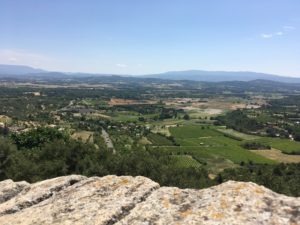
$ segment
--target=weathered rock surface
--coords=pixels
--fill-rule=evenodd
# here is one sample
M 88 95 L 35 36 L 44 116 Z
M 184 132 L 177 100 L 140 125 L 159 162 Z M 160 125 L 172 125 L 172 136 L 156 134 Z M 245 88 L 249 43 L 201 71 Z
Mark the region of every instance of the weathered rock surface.
M 65 224 L 104 225 L 116 224 L 120 225 L 131 224 L 145 225 L 156 224 L 263 224 L 300 224 L 300 198 L 293 198 L 278 194 L 256 184 L 230 181 L 217 186 L 201 190 L 183 189 L 168 187 L 161 187 L 156 183 L 145 177 L 122 177 L 112 176 L 87 178 L 83 176 L 71 175 L 73 176 L 60 177 L 36 183 L 31 185 L 25 182 L 14 182 L 10 180 L 0 182 L 0 225 L 15 225 L 20 224 L 29 225 Z
M 0 183 L 0 203 L 2 203 L 12 198 L 22 191 L 24 189 L 29 187 L 31 185 L 26 182 L 14 182 L 11 180 L 5 180 Z
M 164 187 L 155 192 L 144 202 L 135 207 L 127 217 L 117 224 L 141 224 L 141 221 L 148 221 L 152 224 L 233 224 L 239 225 L 244 224 L 300 224 L 300 199 L 283 196 L 275 193 L 261 186 L 251 183 L 246 183 L 230 181 L 221 185 L 201 190 L 184 190 L 176 188 Z

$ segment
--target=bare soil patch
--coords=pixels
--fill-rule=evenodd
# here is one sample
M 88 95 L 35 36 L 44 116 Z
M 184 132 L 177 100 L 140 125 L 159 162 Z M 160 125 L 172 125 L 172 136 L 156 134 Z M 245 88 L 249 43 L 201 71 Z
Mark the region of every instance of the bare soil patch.
M 111 106 L 120 105 L 138 105 L 149 104 L 153 104 L 157 103 L 155 101 L 145 100 L 140 100 L 124 99 L 113 98 L 107 103 Z

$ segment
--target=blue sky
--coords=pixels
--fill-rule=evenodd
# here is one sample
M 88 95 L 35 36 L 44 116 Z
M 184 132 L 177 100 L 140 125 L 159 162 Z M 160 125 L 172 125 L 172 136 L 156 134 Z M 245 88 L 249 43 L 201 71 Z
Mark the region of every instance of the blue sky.
M 253 71 L 294 76 L 300 76 L 300 0 L 161 0 L 22 0 L 0 0 L 0 64 L 23 64 L 46 69 L 58 71 L 128 74 L 143 74 L 177 70 L 201 69 L 206 70 Z

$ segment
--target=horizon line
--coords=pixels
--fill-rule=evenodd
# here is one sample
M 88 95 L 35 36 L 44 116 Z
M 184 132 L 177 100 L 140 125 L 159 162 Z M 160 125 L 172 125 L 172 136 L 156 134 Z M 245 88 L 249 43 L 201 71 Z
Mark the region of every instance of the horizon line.
M 81 74 L 102 75 L 112 75 L 133 76 L 139 76 L 156 75 L 169 73 L 184 72 L 193 72 L 191 71 L 197 72 L 195 71 L 218 73 L 216 72 L 229 73 L 251 73 L 269 75 L 282 77 L 299 78 L 300 78 L 300 75 L 294 75 L 278 74 L 265 72 L 261 72 L 248 70 L 213 70 L 197 69 L 193 69 L 173 70 L 169 70 L 161 72 L 153 73 L 136 74 L 120 73 L 100 72 L 85 72 L 79 71 L 73 72 L 61 70 L 50 70 L 30 65 L 22 64 L 6 64 L 0 63 L 0 65 L 5 66 L 22 66 L 27 67 L 38 70 L 42 70 L 47 73 L 56 73 L 77 74 Z

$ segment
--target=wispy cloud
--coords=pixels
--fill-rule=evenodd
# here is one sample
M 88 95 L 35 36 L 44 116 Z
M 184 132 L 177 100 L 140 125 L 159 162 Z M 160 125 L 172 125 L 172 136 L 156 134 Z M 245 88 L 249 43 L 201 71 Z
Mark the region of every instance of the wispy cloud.
M 280 31 L 273 33 L 265 33 L 261 34 L 261 37 L 265 39 L 269 39 L 277 36 L 281 36 L 284 35 L 284 32 Z
M 120 63 L 115 65 L 118 67 L 123 68 L 129 67 L 126 65 L 128 64 L 124 64 Z
M 260 34 L 261 38 L 268 39 L 273 38 L 277 36 L 282 36 L 296 29 L 296 27 L 290 25 L 286 25 L 282 27 L 282 31 L 275 32 L 271 33 L 262 33 L 261 36 Z
M 293 26 L 283 26 L 283 29 L 286 30 L 294 30 L 297 29 Z
M 268 39 L 273 38 L 277 36 L 282 36 L 296 29 L 296 27 L 290 25 L 286 25 L 282 27 L 281 30 L 281 31 L 270 33 L 263 33 L 259 36 L 261 36 L 261 38 Z
M 268 39 L 273 37 L 275 35 L 271 34 L 261 34 L 261 37 L 265 39 Z

